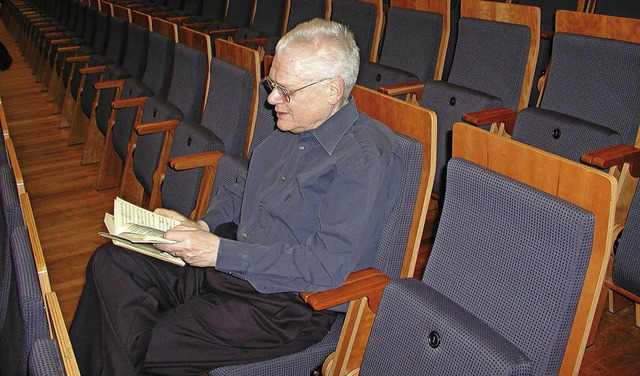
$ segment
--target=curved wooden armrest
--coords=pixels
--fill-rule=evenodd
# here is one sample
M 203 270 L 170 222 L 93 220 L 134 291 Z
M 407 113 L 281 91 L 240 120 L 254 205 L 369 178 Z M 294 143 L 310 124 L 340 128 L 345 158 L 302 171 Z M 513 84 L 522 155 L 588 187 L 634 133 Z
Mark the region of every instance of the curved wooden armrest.
M 58 48 L 58 52 L 61 53 L 75 52 L 75 51 L 79 50 L 80 46 L 78 45 L 75 45 L 71 46 L 67 46 Z
M 593 151 L 582 155 L 581 160 L 583 163 L 605 169 L 618 165 L 628 163 L 630 172 L 633 177 L 640 177 L 640 149 L 626 144 L 620 144 L 613 146 Z
M 137 107 L 142 106 L 149 97 L 147 96 L 143 96 L 139 97 L 116 100 L 111 103 L 111 107 L 114 109 L 121 109 L 133 107 Z
M 506 132 L 510 135 L 512 134 L 517 116 L 517 112 L 507 108 L 501 107 L 499 108 L 493 108 L 475 112 L 467 113 L 462 116 L 462 120 L 469 123 L 477 126 L 481 126 L 496 123 L 504 123 Z
M 170 11 L 163 11 L 161 12 L 152 12 L 151 15 L 153 17 L 161 18 L 165 17 L 172 14 L 171 13 Z
M 65 61 L 69 63 L 80 62 L 87 62 L 90 60 L 91 56 L 92 55 L 82 55 L 78 56 L 73 56 L 65 58 Z
M 97 66 L 87 67 L 81 68 L 79 71 L 80 74 L 85 75 L 97 73 L 101 73 L 105 70 L 106 66 L 102 65 L 101 66 Z
M 120 88 L 124 85 L 125 79 L 116 79 L 114 80 L 102 81 L 94 83 L 94 85 L 93 85 L 96 90 L 100 90 L 110 88 Z
M 57 30 L 57 27 L 53 26 L 49 26 L 52 25 L 48 22 L 42 22 L 44 23 L 39 23 L 35 25 L 35 26 L 39 28 L 39 32 L 47 33 L 54 32 Z
M 261 46 L 266 47 L 268 40 L 267 38 L 252 38 L 243 40 L 235 42 L 237 43 L 244 46 L 258 45 Z
M 211 166 L 216 166 L 219 160 L 224 154 L 222 151 L 217 150 L 208 152 L 191 155 L 184 156 L 173 158 L 168 160 L 168 165 L 175 170 L 178 171 L 196 168 Z
M 379 87 L 378 91 L 391 96 L 396 96 L 406 94 L 415 94 L 418 99 L 418 101 L 421 96 L 425 86 L 423 83 L 415 82 L 409 82 L 411 83 L 406 83 L 390 85 Z
M 176 17 L 170 17 L 166 18 L 166 20 L 173 23 L 182 22 L 188 21 L 190 17 L 188 16 L 178 16 Z
M 222 30 L 218 30 L 208 31 L 208 34 L 213 37 L 220 37 L 233 35 L 237 30 L 238 29 L 220 29 Z
M 63 36 L 63 33 L 61 32 L 48 32 L 43 35 L 47 38 L 53 38 Z
M 209 22 L 202 22 L 198 23 L 192 23 L 183 25 L 184 27 L 192 29 L 205 29 L 209 26 Z
M 367 296 L 369 307 L 373 312 L 377 312 L 381 297 L 384 289 L 391 279 L 380 271 L 372 268 L 369 268 L 351 273 L 343 285 L 333 289 L 317 292 L 301 292 L 300 295 L 314 310 L 323 310 Z
M 180 120 L 174 119 L 168 119 L 163 121 L 141 124 L 137 124 L 134 128 L 135 132 L 140 135 L 146 135 L 156 133 L 171 131 L 175 130 L 176 126 L 180 123 Z
M 56 39 L 51 41 L 50 43 L 53 45 L 57 45 L 70 43 L 71 41 L 71 39 L 69 38 L 65 38 L 61 39 Z

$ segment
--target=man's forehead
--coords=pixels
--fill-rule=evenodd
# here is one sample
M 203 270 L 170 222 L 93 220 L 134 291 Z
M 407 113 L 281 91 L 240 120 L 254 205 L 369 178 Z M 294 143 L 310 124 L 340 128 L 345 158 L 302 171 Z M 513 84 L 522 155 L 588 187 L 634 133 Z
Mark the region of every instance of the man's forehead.
M 309 70 L 304 68 L 309 66 L 311 52 L 303 52 L 295 50 L 289 50 L 275 55 L 271 69 L 270 75 L 278 80 L 295 80 L 304 75 Z

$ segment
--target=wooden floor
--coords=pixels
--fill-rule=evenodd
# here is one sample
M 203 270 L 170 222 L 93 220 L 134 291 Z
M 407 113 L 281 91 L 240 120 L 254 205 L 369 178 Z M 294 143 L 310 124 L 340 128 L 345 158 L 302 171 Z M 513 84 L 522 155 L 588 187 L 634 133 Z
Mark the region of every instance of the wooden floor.
M 92 252 L 103 240 L 96 232 L 103 230 L 102 220 L 104 213 L 110 210 L 117 190 L 96 192 L 93 187 L 97 174 L 97 165 L 80 166 L 83 145 L 67 146 L 68 130 L 59 128 L 60 115 L 52 115 L 52 109 L 29 67 L 24 61 L 4 25 L 0 21 L 0 41 L 6 45 L 15 60 L 10 69 L 0 73 L 0 96 L 5 108 L 11 138 L 13 139 L 24 178 L 26 189 L 30 196 L 53 289 L 58 295 L 67 326 L 71 322 L 84 281 L 86 263 Z M 579 375 L 640 375 L 640 328 L 634 327 L 634 309 L 628 308 L 616 314 L 605 313 L 594 345 L 587 349 Z

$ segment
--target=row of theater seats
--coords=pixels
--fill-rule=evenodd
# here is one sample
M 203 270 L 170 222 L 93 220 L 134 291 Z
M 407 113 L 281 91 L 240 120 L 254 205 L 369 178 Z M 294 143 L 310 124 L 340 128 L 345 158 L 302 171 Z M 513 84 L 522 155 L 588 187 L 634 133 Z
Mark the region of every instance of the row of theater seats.
M 0 193 L 2 214 L 0 218 L 0 303 L 0 373 L 4 375 L 79 375 L 77 367 L 56 293 L 52 291 L 44 258 L 28 194 L 25 188 L 18 161 L 9 133 L 3 106 L 0 98 L 0 122 L 3 134 L 3 141 L 0 145 Z
M 620 216 L 610 223 L 624 224 L 636 183 L 632 166 L 638 154 L 635 148 L 640 114 L 634 94 L 638 92 L 638 42 L 631 37 L 599 33 L 593 25 L 607 23 L 606 30 L 625 30 L 631 35 L 638 30 L 638 22 L 628 19 L 600 17 L 571 12 L 559 12 L 556 16 L 556 33 L 543 95 L 538 107 L 526 108 L 534 81 L 533 73 L 540 41 L 540 14 L 536 8 L 514 5 L 468 1 L 462 4 L 454 57 L 448 79 L 415 84 L 401 92 L 397 86 L 383 89 L 396 97 L 410 91 L 421 105 L 437 113 L 437 148 L 430 148 L 429 153 L 435 159 L 429 169 L 435 173 L 433 201 L 440 204 L 449 198 L 449 182 L 444 183 L 447 162 L 452 156 L 475 148 L 467 144 L 463 151 L 450 148 L 453 125 L 464 116 L 467 121 L 485 125 L 493 123 L 493 132 L 505 137 L 508 133 L 514 138 L 571 159 L 579 160 L 585 152 L 621 143 L 628 146 L 620 148 L 628 154 L 600 164 L 603 169 L 614 166 L 612 173 L 619 181 L 613 202 L 621 207 Z M 175 94 L 164 97 L 156 95 L 143 101 L 132 98 L 126 103 L 108 100 L 106 109 L 110 116 L 119 116 L 121 109 L 114 113 L 109 110 L 135 103 L 140 112 L 139 119 L 132 121 L 133 136 L 138 154 L 144 154 L 141 139 L 146 136 L 145 124 L 160 124 L 164 127 L 175 126 L 174 145 L 179 138 L 178 126 L 188 120 L 205 126 L 215 122 L 213 109 L 218 98 L 236 86 L 239 78 L 225 82 L 214 68 L 214 62 L 225 59 L 224 48 L 241 49 L 223 41 L 216 41 L 215 57 L 210 60 L 210 73 L 195 74 L 196 78 L 211 77 L 196 85 L 192 80 L 186 85 L 180 73 L 196 71 L 195 63 L 174 64 L 168 89 L 175 87 Z M 151 206 L 168 206 L 164 199 L 167 180 L 162 186 L 162 198 L 153 198 L 153 187 L 171 170 L 166 168 L 166 159 L 149 158 L 153 167 L 130 172 L 138 180 L 143 173 L 150 177 L 144 190 Z M 246 147 L 254 142 L 251 129 L 259 124 L 250 114 L 248 121 L 237 122 L 239 128 L 248 123 L 247 136 L 241 137 L 245 150 L 231 153 L 212 142 L 205 149 L 221 151 L 243 157 L 244 164 L 250 153 Z M 84 113 L 85 119 L 96 121 L 103 89 L 97 78 L 94 85 L 85 85 L 79 93 L 97 88 L 101 95 L 89 95 L 90 113 Z M 264 105 L 264 92 L 260 100 L 255 100 L 256 112 L 265 114 L 261 119 L 273 131 L 273 117 Z M 249 73 L 248 85 L 255 93 L 265 88 L 258 84 L 259 69 Z M 133 19 L 144 20 L 140 12 L 128 12 L 128 30 L 145 23 Z M 611 232 L 609 227 L 598 246 L 609 251 Z M 81 94 L 77 94 L 74 100 L 72 122 L 80 113 Z M 521 170 L 531 169 L 536 178 L 546 177 L 547 172 L 542 170 L 540 164 L 534 169 L 520 165 Z M 606 269 L 607 257 L 602 257 L 590 267 L 593 271 Z M 595 314 L 595 309 L 582 324 L 579 343 L 588 331 L 585 327 Z M 127 199 L 143 203 L 143 192 L 139 189 Z M 147 25 L 152 25 L 154 31 L 161 29 L 162 20 L 154 17 Z M 425 274 L 426 281 L 440 270 L 431 271 L 432 253 Z M 169 145 L 156 155 L 173 154 L 176 149 Z M 592 292 L 602 285 L 602 276 L 594 278 Z M 183 140 L 190 144 L 197 137 L 187 131 Z M 121 194 L 127 197 L 129 184 L 122 180 Z M 353 96 L 358 100 L 367 91 L 358 87 Z M 209 35 L 179 29 L 183 35 Z M 16 28 L 17 38 L 24 37 L 25 28 Z M 256 54 L 250 54 L 253 68 L 258 65 Z M 152 60 L 147 60 L 142 78 L 142 82 Z M 206 96 L 199 96 L 208 82 L 209 87 Z M 122 67 L 128 56 L 139 56 L 125 51 Z M 453 219 L 445 220 L 455 222 L 459 212 L 452 212 Z M 193 184 L 182 184 L 180 188 L 197 185 L 198 177 Z M 111 6 L 113 19 L 119 7 Z M 571 29 L 572 25 L 581 25 L 585 30 Z M 181 159 L 173 159 L 174 167 L 180 165 Z M 214 370 L 212 374 L 227 374 L 221 370 Z M 203 186 L 211 187 L 210 181 L 205 179 Z M 72 82 L 74 72 L 70 72 L 68 84 Z M 88 132 L 97 125 L 88 123 Z M 195 126 L 181 129 L 203 130 Z M 603 157 L 592 155 L 589 159 L 596 160 Z M 246 117 L 251 111 L 239 110 Z M 581 139 L 587 140 L 583 146 L 578 146 Z M 130 76 L 134 76 L 133 70 L 126 68 Z M 221 156 L 208 153 L 208 158 Z M 88 145 L 91 137 L 82 140 Z M 577 172 L 568 179 L 577 179 Z M 487 309 L 483 302 L 478 309 Z M 206 41 L 204 51 L 212 42 Z M 56 61 L 55 53 L 49 63 Z M 221 137 L 228 129 L 216 135 Z M 159 167 L 167 170 L 157 173 Z M 576 348 L 585 346 L 582 341 Z M 194 37 L 185 37 L 183 42 Z M 174 51 L 174 60 L 179 56 Z

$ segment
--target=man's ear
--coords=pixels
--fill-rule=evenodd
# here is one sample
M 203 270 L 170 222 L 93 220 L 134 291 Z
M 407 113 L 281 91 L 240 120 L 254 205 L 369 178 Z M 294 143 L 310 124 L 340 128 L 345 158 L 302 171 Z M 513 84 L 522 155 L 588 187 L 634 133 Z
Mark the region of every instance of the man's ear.
M 331 104 L 335 104 L 342 100 L 345 87 L 345 83 L 340 77 L 336 77 L 331 80 L 329 84 L 330 95 L 329 98 Z

